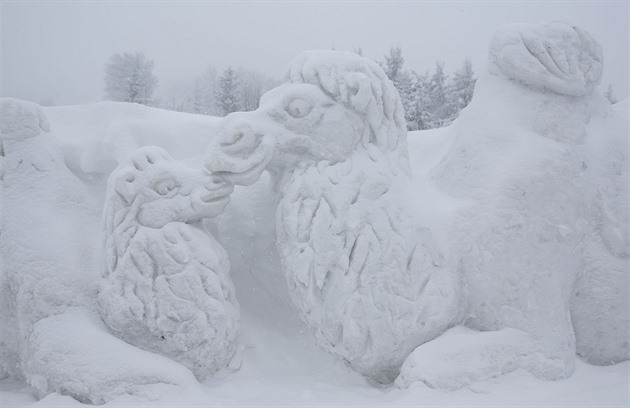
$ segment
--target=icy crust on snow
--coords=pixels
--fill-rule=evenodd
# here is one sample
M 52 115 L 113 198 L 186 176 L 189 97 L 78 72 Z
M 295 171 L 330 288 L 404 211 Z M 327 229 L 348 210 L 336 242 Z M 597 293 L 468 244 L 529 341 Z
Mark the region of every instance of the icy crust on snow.
M 379 382 L 392 383 L 404 358 L 417 346 L 431 339 L 449 327 L 457 316 L 458 288 L 455 276 L 443 267 L 443 255 L 426 222 L 420 220 L 412 203 L 415 196 L 407 156 L 406 133 L 399 96 L 379 66 L 353 53 L 318 51 L 304 53 L 296 58 L 289 71 L 287 83 L 267 93 L 255 112 L 228 115 L 212 141 L 207 156 L 207 166 L 213 173 L 233 182 L 247 185 L 256 181 L 264 169 L 270 170 L 277 188 L 279 201 L 276 214 L 277 245 L 291 296 L 321 347 L 344 360 L 357 371 Z
M 191 369 L 200 380 L 228 365 L 237 348 L 239 309 L 229 272 L 230 266 L 225 249 L 202 227 L 201 219 L 218 215 L 226 206 L 233 188 L 200 169 L 193 169 L 175 160 L 160 147 L 145 147 L 137 150 L 109 176 L 104 213 L 105 253 L 106 258 L 105 279 L 100 289 L 99 298 L 101 316 L 116 336 L 138 347 L 167 356 Z
M 562 95 L 575 96 L 583 96 L 591 92 L 600 82 L 603 71 L 603 56 L 601 46 L 585 31 L 565 23 L 555 22 L 543 25 L 508 25 L 497 31 L 491 40 L 489 52 L 491 74 L 503 75 L 534 89 L 549 91 Z

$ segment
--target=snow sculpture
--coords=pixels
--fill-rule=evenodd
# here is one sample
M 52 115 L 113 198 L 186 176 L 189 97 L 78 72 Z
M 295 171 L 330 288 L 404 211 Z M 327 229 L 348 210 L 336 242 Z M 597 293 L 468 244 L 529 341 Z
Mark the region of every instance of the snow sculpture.
M 406 131 L 401 104 L 397 92 L 380 67 L 373 62 L 348 52 L 305 52 L 293 62 L 288 75 L 288 82 L 264 95 L 257 111 L 228 115 L 208 151 L 207 168 L 232 183 L 247 185 L 257 181 L 265 167 L 273 175 L 279 196 L 276 221 L 278 249 L 292 298 L 320 346 L 343 359 L 357 371 L 381 383 L 391 383 L 396 377 L 402 361 L 417 346 L 432 339 L 450 326 L 457 316 L 459 292 L 456 276 L 444 266 L 443 254 L 428 227 L 437 220 L 423 219 L 413 202 L 415 197 L 407 156 Z
M 601 46 L 586 32 L 576 27 L 572 27 L 562 23 L 553 23 L 544 25 L 507 25 L 494 34 L 490 46 L 490 72 L 495 75 L 501 74 L 526 86 L 538 90 L 549 91 L 563 95 L 574 96 L 583 96 L 591 92 L 599 84 L 603 71 L 603 58 Z
M 404 387 L 417 380 L 441 388 L 457 388 L 468 382 L 524 367 L 539 378 L 554 379 L 566 377 L 573 372 L 577 340 L 577 351 L 592 361 L 617 361 L 628 358 L 627 269 L 622 272 L 621 265 L 628 262 L 627 254 L 614 250 L 623 244 L 621 228 L 609 249 L 604 248 L 601 230 L 617 229 L 619 225 L 627 225 L 627 203 L 620 193 L 624 175 L 618 173 L 627 161 L 627 150 L 619 149 L 612 167 L 609 162 L 615 155 L 607 157 L 591 147 L 599 145 L 622 146 L 627 130 L 605 135 L 588 125 L 594 118 L 607 116 L 608 105 L 599 94 L 591 92 L 600 79 L 602 68 L 600 47 L 583 31 L 564 24 L 556 23 L 542 26 L 512 26 L 499 31 L 490 44 L 490 74 L 479 79 L 472 102 L 451 130 L 457 135 L 452 149 L 434 172 L 434 180 L 443 191 L 467 202 L 467 206 L 455 214 L 449 236 L 466 291 L 467 310 L 462 324 L 481 332 L 474 334 L 450 332 L 430 343 L 419 347 L 404 364 L 397 384 Z M 599 200 L 612 205 L 611 219 L 601 215 Z M 440 371 L 430 368 L 435 360 L 444 364 Z M 579 277 L 577 296 L 572 293 Z M 458 345 L 474 342 L 474 347 Z
M 109 179 L 104 214 L 106 266 L 105 279 L 99 294 L 101 316 L 116 336 L 138 347 L 170 357 L 192 370 L 199 379 L 226 367 L 236 351 L 239 313 L 239 308 L 229 276 L 229 261 L 223 248 L 203 228 L 199 220 L 219 214 L 227 204 L 233 187 L 203 171 L 191 169 L 176 161 L 162 149 L 157 147 L 145 147 L 137 150 L 111 174 Z
M 29 378 L 23 367 L 24 347 L 37 321 L 52 315 L 62 313 L 69 307 L 87 304 L 93 297 L 92 285 L 99 273 L 90 273 L 96 265 L 89 255 L 93 238 L 71 223 L 81 220 L 84 226 L 98 225 L 98 215 L 87 209 L 92 204 L 99 206 L 89 196 L 84 185 L 78 181 L 65 165 L 63 153 L 49 131 L 49 122 L 40 105 L 12 98 L 0 98 L 0 180 L 2 191 L 0 195 L 1 212 L 0 255 L 0 378 L 5 373 Z

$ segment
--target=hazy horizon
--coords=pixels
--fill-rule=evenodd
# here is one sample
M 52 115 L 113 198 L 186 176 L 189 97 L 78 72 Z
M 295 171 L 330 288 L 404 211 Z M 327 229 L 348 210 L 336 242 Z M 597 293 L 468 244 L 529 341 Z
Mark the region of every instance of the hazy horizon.
M 159 78 L 158 94 L 198 76 L 209 66 L 222 70 L 229 65 L 280 77 L 294 56 L 306 49 L 362 49 L 364 56 L 381 62 L 391 45 L 401 46 L 406 68 L 422 73 L 433 69 L 437 61 L 444 62 L 447 74 L 456 70 L 465 58 L 471 58 L 477 75 L 485 71 L 488 43 L 492 34 L 500 25 L 510 23 L 542 23 L 559 20 L 576 25 L 590 32 L 603 46 L 605 71 L 601 86 L 602 91 L 611 83 L 616 97 L 623 100 L 628 94 L 628 1 L 569 2 L 335 2 L 148 2 L 2 1 L 2 95 L 35 101 L 51 100 L 57 105 L 86 103 L 102 100 L 104 95 L 104 65 L 113 53 L 140 51 L 155 62 L 155 75 Z

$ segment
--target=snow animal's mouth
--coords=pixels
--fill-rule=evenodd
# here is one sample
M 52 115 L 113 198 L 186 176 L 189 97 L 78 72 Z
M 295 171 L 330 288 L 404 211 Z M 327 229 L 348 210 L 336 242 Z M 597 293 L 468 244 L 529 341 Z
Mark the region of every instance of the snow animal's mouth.
M 220 202 L 226 199 L 230 200 L 229 199 L 229 195 L 233 192 L 234 188 L 232 184 L 227 183 L 223 186 L 216 190 L 212 190 L 206 187 L 206 190 L 208 190 L 208 193 L 200 197 L 201 201 L 208 204 Z
M 215 171 L 212 173 L 222 178 L 229 183 L 241 185 L 250 185 L 257 181 L 270 162 L 272 155 L 263 155 L 262 160 L 252 163 L 250 167 L 243 171 L 236 172 L 228 170 L 223 170 Z

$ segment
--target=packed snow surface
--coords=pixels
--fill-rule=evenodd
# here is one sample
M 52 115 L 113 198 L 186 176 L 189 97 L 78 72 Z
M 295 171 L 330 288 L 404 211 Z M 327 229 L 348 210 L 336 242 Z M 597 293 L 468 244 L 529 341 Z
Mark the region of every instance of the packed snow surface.
M 564 25 L 545 26 L 521 26 L 500 31 L 491 44 L 490 71 L 479 79 L 472 103 L 450 128 L 405 134 L 397 97 L 377 66 L 353 55 L 322 52 L 301 54 L 291 66 L 287 83 L 266 95 L 258 111 L 221 120 L 119 103 L 50 108 L 8 98 L 2 99 L 2 191 L 0 348 L 1 406 L 79 406 L 79 402 L 116 406 L 155 405 L 190 405 L 533 406 L 629 406 L 628 317 L 628 101 L 611 106 L 595 89 L 599 47 L 583 32 Z M 235 293 L 241 308 L 240 345 L 229 365 L 199 384 L 189 369 L 191 361 L 168 346 L 130 345 L 100 319 L 97 299 L 105 266 L 105 289 L 117 272 L 113 259 L 133 246 L 147 258 L 120 278 L 131 288 L 114 304 L 150 311 L 153 297 L 161 291 L 192 295 L 190 305 L 163 309 L 187 314 L 194 330 L 198 316 L 222 317 L 203 308 L 217 298 L 236 309 Z M 162 333 L 181 334 L 187 319 L 170 319 L 168 314 L 135 313 L 144 340 L 154 342 Z M 102 230 L 101 217 L 113 220 L 129 217 L 137 242 Z M 511 70 L 509 61 L 532 57 L 544 66 L 535 78 Z M 572 74 L 544 79 L 551 66 L 537 44 L 552 45 L 552 60 Z M 217 278 L 203 293 L 193 287 L 205 277 Z M 357 371 L 378 382 L 395 382 L 396 387 L 373 387 Z M 528 43 L 511 49 L 496 44 L 511 38 Z M 236 184 L 224 213 L 221 198 L 232 189 L 222 183 Z M 102 238 L 115 255 L 105 265 Z M 227 253 L 235 292 L 230 292 L 224 249 Z M 137 175 L 138 184 L 127 185 L 128 171 Z M 221 179 L 211 178 L 202 168 L 204 162 Z M 186 279 L 169 282 L 171 272 Z M 214 371 L 227 361 L 200 370 Z M 190 353 L 206 353 L 193 345 Z

